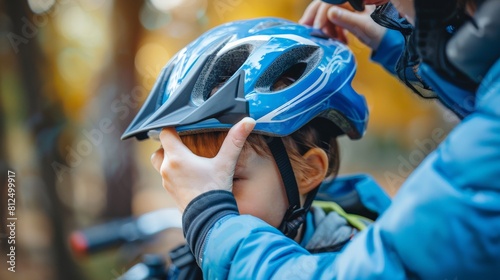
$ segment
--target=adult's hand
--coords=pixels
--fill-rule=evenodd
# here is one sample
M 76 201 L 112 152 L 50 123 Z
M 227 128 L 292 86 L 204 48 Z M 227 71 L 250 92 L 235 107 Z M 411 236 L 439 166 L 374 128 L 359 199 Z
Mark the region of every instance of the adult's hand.
M 331 37 L 347 43 L 347 38 L 344 33 L 344 30 L 349 31 L 363 43 L 374 51 L 376 51 L 385 33 L 386 29 L 373 21 L 370 15 L 375 9 L 375 5 L 369 5 L 365 7 L 365 11 L 361 12 L 355 12 L 348 4 L 336 5 L 327 4 L 319 0 L 315 0 L 307 7 L 299 23 L 307 25 L 311 25 L 322 30 L 326 34 Z
M 161 175 L 163 187 L 172 195 L 182 213 L 189 202 L 199 195 L 212 190 L 221 190 L 232 191 L 233 177 L 236 164 L 245 142 L 255 125 L 255 121 L 250 118 L 244 118 L 230 129 L 217 155 L 213 158 L 206 158 L 197 156 L 193 153 L 185 146 L 174 128 L 164 128 L 160 135 L 161 147 L 152 155 L 151 160 L 154 167 Z
M 323 2 L 320 0 L 313 0 L 308 6 L 299 22 L 301 24 L 312 26 L 315 28 L 320 29 L 328 36 L 341 41 L 347 44 L 347 39 L 341 27 L 338 26 L 330 21 L 329 20 L 327 14 L 329 9 L 334 6 L 334 5 Z M 342 4 L 342 7 L 346 7 L 348 9 L 352 9 L 349 4 Z

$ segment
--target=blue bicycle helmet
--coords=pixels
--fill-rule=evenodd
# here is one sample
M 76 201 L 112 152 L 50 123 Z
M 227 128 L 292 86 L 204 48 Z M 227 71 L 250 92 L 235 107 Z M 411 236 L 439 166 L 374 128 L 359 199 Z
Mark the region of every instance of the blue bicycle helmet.
M 149 131 L 159 130 L 164 127 L 176 127 L 179 133 L 194 133 L 211 130 L 226 130 L 245 115 L 256 119 L 256 126 L 254 132 L 274 136 L 285 136 L 292 133 L 316 117 L 322 117 L 332 121 L 341 131 L 353 139 L 359 138 L 365 133 L 368 117 L 366 100 L 352 89 L 351 82 L 356 70 L 356 64 L 352 53 L 344 44 L 326 37 L 318 30 L 279 18 L 259 18 L 228 23 L 208 31 L 176 54 L 165 66 L 145 103 L 122 137 L 124 139 L 134 136 L 141 140 L 147 138 Z M 273 83 L 285 73 L 294 81 L 286 88 L 277 90 L 273 89 Z M 223 82 L 226 83 L 216 91 L 211 91 Z
M 280 171 L 288 199 L 289 207 L 279 229 L 292 238 L 302 223 L 315 195 L 312 191 L 302 207 L 300 202 L 298 189 L 290 162 L 281 137 L 289 135 L 316 118 L 325 118 L 333 124 L 322 129 L 334 131 L 336 135 L 346 134 L 353 139 L 358 139 L 365 133 L 368 117 L 366 100 L 352 89 L 351 83 L 357 67 L 352 52 L 343 44 L 327 37 L 318 30 L 279 18 L 259 18 L 228 23 L 208 31 L 176 54 L 166 65 L 142 108 L 123 135 L 122 140 L 134 136 L 141 139 L 155 136 L 163 127 L 175 127 L 180 134 L 189 134 L 213 131 L 227 130 L 244 116 L 249 116 L 257 121 L 253 132 L 269 137 L 267 143 Z

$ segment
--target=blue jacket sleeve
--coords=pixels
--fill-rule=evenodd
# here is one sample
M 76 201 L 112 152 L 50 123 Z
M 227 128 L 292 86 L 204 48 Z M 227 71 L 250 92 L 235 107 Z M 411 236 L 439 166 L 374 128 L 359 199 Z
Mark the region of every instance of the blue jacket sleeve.
M 248 216 L 240 216 L 233 212 L 204 225 L 208 234 L 194 238 L 204 244 L 200 253 L 205 279 L 285 279 L 292 276 L 296 279 L 406 279 L 411 278 L 434 279 L 497 279 L 500 274 L 500 105 L 500 62 L 497 63 L 483 81 L 477 94 L 476 111 L 463 120 L 434 152 L 430 154 L 405 182 L 388 209 L 376 222 L 358 235 L 342 252 L 311 255 L 292 240 L 283 236 L 280 232 L 256 218 Z M 205 209 L 213 217 L 218 213 L 214 205 Z M 192 205 L 185 210 L 191 211 Z
M 405 44 L 403 36 L 400 32 L 395 30 L 387 29 L 377 50 L 372 53 L 371 59 L 385 68 L 390 74 L 396 75 L 395 69 L 398 60 L 402 53 L 404 49 Z

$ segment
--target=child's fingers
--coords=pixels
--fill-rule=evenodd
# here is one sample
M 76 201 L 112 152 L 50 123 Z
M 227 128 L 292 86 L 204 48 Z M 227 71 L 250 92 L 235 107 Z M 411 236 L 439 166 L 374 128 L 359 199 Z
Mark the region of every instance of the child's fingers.
M 151 156 L 151 162 L 156 171 L 160 172 L 161 165 L 163 161 L 164 157 L 164 151 L 162 147 L 159 148 L 159 149 L 154 152 Z
M 160 141 L 165 152 L 165 155 L 168 157 L 170 153 L 181 154 L 185 154 L 186 152 L 190 152 L 190 151 L 184 144 L 180 138 L 175 128 L 171 127 L 167 128 L 165 128 L 161 130 L 160 137 Z
M 248 117 L 246 117 L 232 127 L 228 133 L 221 147 L 217 157 L 226 162 L 234 162 L 235 166 L 242 149 L 247 138 L 255 126 L 255 120 Z

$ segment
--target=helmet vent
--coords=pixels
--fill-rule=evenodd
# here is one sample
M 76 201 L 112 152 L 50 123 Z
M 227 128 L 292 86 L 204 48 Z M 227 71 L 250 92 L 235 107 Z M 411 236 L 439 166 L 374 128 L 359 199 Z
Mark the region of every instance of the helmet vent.
M 291 86 L 303 77 L 314 68 L 319 61 L 321 56 L 321 49 L 316 46 L 303 45 L 291 49 L 286 52 L 273 61 L 262 75 L 258 79 L 256 83 L 256 89 L 261 92 L 274 92 L 285 88 Z
M 279 76 L 270 87 L 270 90 L 274 92 L 275 91 L 281 90 L 289 86 L 299 79 L 302 75 L 306 69 L 307 65 L 308 64 L 304 62 L 300 62 L 296 64 L 295 64 L 290 67 Z
M 205 66 L 200 76 L 195 85 L 192 95 L 192 101 L 198 105 L 202 103 L 217 91 L 226 81 L 232 77 L 248 58 L 253 49 L 253 45 L 249 44 L 244 44 L 229 50 L 224 53 Z

